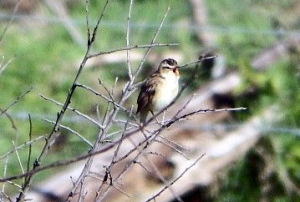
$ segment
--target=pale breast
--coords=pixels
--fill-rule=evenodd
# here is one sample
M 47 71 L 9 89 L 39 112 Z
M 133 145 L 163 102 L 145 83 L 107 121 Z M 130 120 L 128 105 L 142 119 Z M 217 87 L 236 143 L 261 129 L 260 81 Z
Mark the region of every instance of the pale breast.
M 161 84 L 161 86 L 158 90 L 157 88 L 157 93 L 156 98 L 153 104 L 155 106 L 153 106 L 155 111 L 158 111 L 164 108 L 170 104 L 178 94 L 178 81 L 179 77 L 177 75 L 176 77 L 172 76 L 173 77 L 166 77 Z

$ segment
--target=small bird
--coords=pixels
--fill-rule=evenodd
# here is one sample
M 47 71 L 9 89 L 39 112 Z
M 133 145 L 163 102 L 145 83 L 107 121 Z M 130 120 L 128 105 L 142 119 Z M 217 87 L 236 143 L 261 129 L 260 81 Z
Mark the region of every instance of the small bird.
M 179 67 L 174 59 L 169 58 L 163 60 L 160 64 L 157 71 L 147 78 L 141 87 L 141 89 L 137 101 L 138 106 L 136 114 L 140 113 L 140 121 L 143 125 L 146 121 L 146 119 L 149 112 L 153 114 L 154 111 L 157 111 L 162 109 L 169 105 L 174 99 L 177 96 L 179 87 L 178 83 L 180 75 L 178 69 Z

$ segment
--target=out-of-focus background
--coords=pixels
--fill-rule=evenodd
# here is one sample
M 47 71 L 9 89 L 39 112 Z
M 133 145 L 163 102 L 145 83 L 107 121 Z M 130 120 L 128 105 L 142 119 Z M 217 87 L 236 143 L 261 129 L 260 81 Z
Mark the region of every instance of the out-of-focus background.
M 209 89 L 216 81 L 234 73 L 241 80 L 226 92 L 215 93 L 213 99 L 216 108 L 229 107 L 247 107 L 246 111 L 235 112 L 217 123 L 212 122 L 197 130 L 215 131 L 214 139 L 222 139 L 228 131 L 232 131 L 249 122 L 255 117 L 260 117 L 259 135 L 251 147 L 244 151 L 244 155 L 217 172 L 214 180 L 205 185 L 210 199 L 217 201 L 298 201 L 300 180 L 300 94 L 299 90 L 300 82 L 300 0 L 245 0 L 241 1 L 235 0 L 220 1 L 216 0 L 192 0 L 160 1 L 135 0 L 132 6 L 130 44 L 135 45 L 149 44 L 170 5 L 170 10 L 155 42 L 162 43 L 179 43 L 174 47 L 154 48 L 146 59 L 145 67 L 139 76 L 139 82 L 156 69 L 157 65 L 163 58 L 172 57 L 182 64 L 197 60 L 202 54 L 219 55 L 214 61 L 202 64 L 197 80 L 190 85 L 184 95 L 189 96 L 205 85 Z M 0 0 L 0 163 L 0 176 L 8 176 L 23 172 L 20 165 L 26 163 L 28 153 L 26 143 L 29 138 L 29 113 L 32 120 L 32 157 L 37 157 L 44 144 L 44 136 L 50 133 L 53 125 L 44 119 L 55 121 L 57 112 L 62 108 L 39 96 L 42 95 L 63 103 L 85 53 L 86 47 L 86 32 L 85 1 L 73 0 L 46 0 L 42 1 L 30 0 Z M 117 49 L 126 46 L 126 32 L 128 11 L 130 1 L 120 0 L 112 0 L 99 27 L 99 34 L 92 51 L 97 52 Z M 118 86 L 122 86 L 127 82 L 126 51 L 89 59 L 79 82 L 104 92 L 99 83 L 99 79 L 108 86 L 112 86 L 118 76 Z M 45 161 L 49 163 L 83 154 L 89 150 L 88 146 L 67 130 L 62 130 L 62 134 L 49 153 Z M 92 117 L 97 117 L 97 106 L 100 114 L 106 110 L 106 105 L 99 102 L 99 98 L 79 88 L 72 99 L 71 106 Z M 97 137 L 97 129 L 91 123 L 68 111 L 62 123 L 92 141 Z M 105 1 L 90 1 L 89 12 L 90 26 L 93 27 L 104 5 Z M 132 68 L 137 68 L 146 50 L 136 49 L 131 51 Z M 36 177 L 36 182 L 48 180 L 57 170 L 50 170 Z M 5 183 L 5 194 L 14 195 L 18 190 L 13 184 Z M 189 77 L 192 68 L 186 68 L 181 72 L 183 84 Z M 137 93 L 133 93 L 132 98 L 125 103 L 127 107 L 135 105 Z M 272 114 L 265 118 L 264 113 Z M 30 92 L 21 97 L 28 89 Z M 224 86 L 232 84 L 224 82 Z

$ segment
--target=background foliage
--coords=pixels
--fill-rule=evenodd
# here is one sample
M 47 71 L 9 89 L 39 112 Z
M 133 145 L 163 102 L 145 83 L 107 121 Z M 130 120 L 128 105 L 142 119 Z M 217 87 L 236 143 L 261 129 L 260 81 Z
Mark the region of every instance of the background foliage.
M 243 85 L 236 89 L 236 95 L 240 95 L 254 87 L 257 91 L 257 97 L 244 97 L 238 100 L 238 106 L 248 106 L 249 112 L 239 117 L 239 121 L 245 120 L 270 105 L 277 104 L 281 107 L 277 115 L 284 118 L 273 117 L 277 122 L 276 126 L 266 126 L 266 138 L 271 142 L 268 148 L 278 172 L 287 172 L 291 177 L 294 183 L 298 188 L 300 173 L 299 122 L 300 118 L 299 67 L 299 45 L 289 52 L 264 71 L 256 71 L 251 68 L 251 61 L 265 49 L 273 45 L 282 39 L 296 33 L 300 25 L 297 9 L 300 5 L 298 0 L 280 1 L 261 0 L 257 1 L 250 0 L 206 1 L 209 27 L 199 27 L 185 26 L 191 23 L 191 8 L 189 2 L 184 0 L 170 1 L 150 1 L 140 0 L 135 2 L 132 18 L 132 44 L 144 44 L 149 43 L 167 7 L 171 6 L 170 13 L 157 41 L 165 43 L 179 43 L 179 46 L 173 49 L 180 51 L 184 58 L 183 63 L 195 60 L 199 54 L 207 50 L 198 42 L 195 36 L 196 31 L 207 32 L 214 36 L 216 52 L 226 58 L 227 70 L 240 72 L 243 76 Z M 45 117 L 54 121 L 60 108 L 40 98 L 39 93 L 58 101 L 63 102 L 84 53 L 84 44 L 79 44 L 71 38 L 58 17 L 42 3 L 36 5 L 32 12 L 39 10 L 37 19 L 21 13 L 15 19 L 0 44 L 0 55 L 4 63 L 13 58 L 10 64 L 0 76 L 0 109 L 4 109 L 26 90 L 32 88 L 32 91 L 8 111 L 14 122 L 3 116 L 0 117 L 0 156 L 13 148 L 12 140 L 16 146 L 27 141 L 29 130 L 28 113 L 33 119 L 33 138 L 49 133 L 52 125 L 40 119 Z M 262 185 L 259 181 L 252 180 L 257 170 L 251 164 L 251 158 L 260 158 L 254 149 L 248 156 L 230 168 L 229 173 L 219 182 L 219 191 L 216 197 L 216 201 L 255 201 L 260 194 Z M 93 50 L 108 50 L 125 46 L 127 9 L 129 5 L 129 1 L 113 0 L 101 26 L 98 40 Z M 112 84 L 117 73 L 120 77 L 120 82 L 124 82 L 122 76 L 126 63 L 122 63 L 114 65 L 96 66 L 84 70 L 80 82 L 90 86 L 96 89 L 100 89 L 98 79 L 108 84 Z M 66 156 L 76 156 L 88 148 L 73 135 L 65 135 L 61 142 L 50 154 L 48 161 L 54 161 Z M 72 100 L 72 104 L 79 110 L 96 118 L 96 104 L 102 112 L 106 106 L 102 106 L 97 97 L 88 95 L 88 99 L 83 99 L 88 93 L 78 90 Z M 80 33 L 85 37 L 84 2 L 78 1 L 67 1 L 69 16 L 78 28 Z M 90 123 L 75 118 L 69 112 L 62 123 L 85 135 L 86 139 L 92 139 L 96 134 Z M 281 201 L 300 200 L 297 194 L 287 194 L 284 183 L 284 179 L 275 179 L 279 186 L 275 201 Z M 91 21 L 95 23 L 95 19 L 103 5 L 104 1 L 90 1 Z M 17 159 L 12 157 L 9 164 L 8 174 L 20 172 Z M 42 140 L 33 146 L 33 158 L 39 153 L 43 144 Z M 3 15 L 0 24 L 0 30 L 4 30 L 8 21 Z M 20 152 L 20 157 L 25 164 L 27 158 L 27 152 Z M 64 150 L 64 143 L 75 149 Z M 136 94 L 128 105 L 135 104 Z M 10 10 L 2 10 L 4 14 L 11 14 Z M 4 167 L 0 165 L 0 173 L 4 172 Z M 202 85 L 202 80 L 195 85 Z

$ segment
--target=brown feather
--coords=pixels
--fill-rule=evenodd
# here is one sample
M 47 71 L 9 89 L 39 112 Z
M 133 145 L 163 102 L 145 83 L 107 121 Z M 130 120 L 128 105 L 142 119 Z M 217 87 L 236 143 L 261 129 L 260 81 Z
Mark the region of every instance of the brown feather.
M 169 74 L 167 73 L 171 71 L 176 75 L 174 76 L 179 76 L 179 74 L 177 66 L 177 62 L 173 59 L 168 58 L 170 59 L 166 59 L 161 62 L 157 71 L 153 73 L 150 77 L 148 77 L 142 85 L 141 88 L 137 101 L 138 107 L 136 113 L 136 114 L 140 113 L 140 119 L 141 123 L 145 123 L 148 114 L 150 111 L 153 115 L 153 110 L 156 110 L 157 106 L 154 107 L 154 103 L 158 104 L 157 103 L 156 99 L 161 96 L 161 91 L 158 90 L 158 86 L 164 86 L 165 84 L 165 77 L 162 75 Z M 174 85 L 178 85 L 177 83 Z
M 157 77 L 161 77 L 158 72 L 154 72 L 150 77 L 148 77 L 141 87 L 141 89 L 137 100 L 138 108 L 136 113 L 138 113 L 143 109 L 149 111 L 149 108 L 151 108 L 151 104 L 154 96 L 156 92 L 156 88 L 160 81 L 159 80 Z

